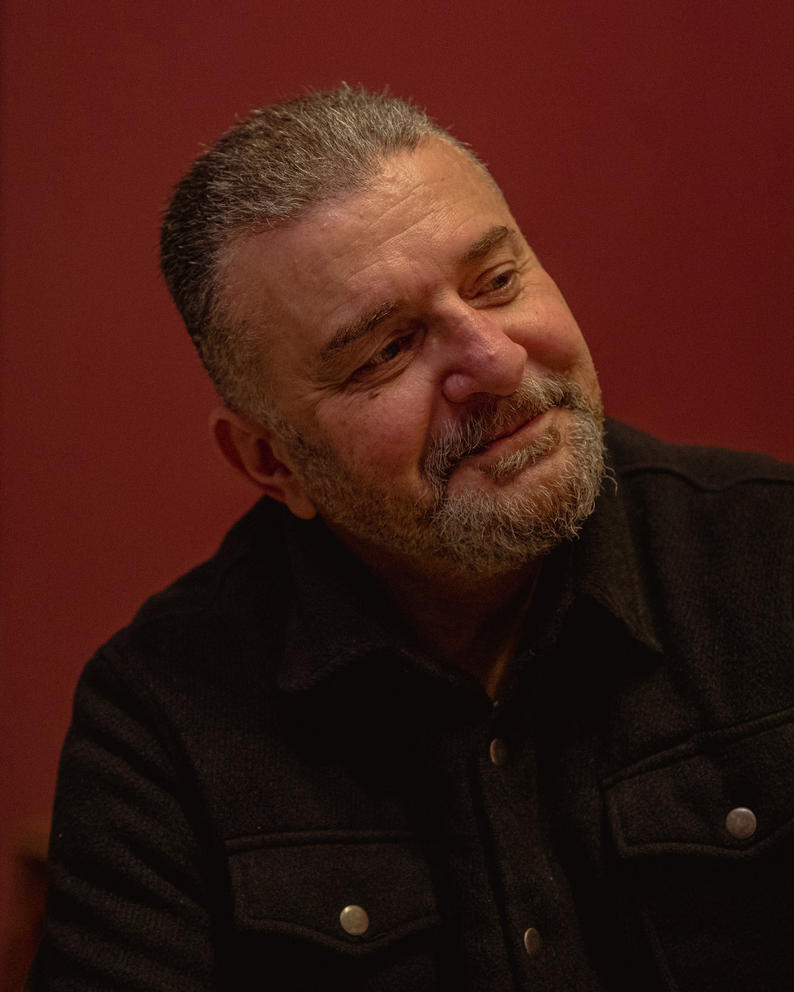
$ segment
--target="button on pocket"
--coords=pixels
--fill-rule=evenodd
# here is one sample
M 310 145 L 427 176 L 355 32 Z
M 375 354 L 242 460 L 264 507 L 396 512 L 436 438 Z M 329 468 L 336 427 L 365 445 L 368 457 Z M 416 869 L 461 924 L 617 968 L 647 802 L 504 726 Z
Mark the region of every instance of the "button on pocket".
M 778 725 L 736 728 L 703 736 L 698 740 L 655 756 L 614 776 L 603 785 L 610 823 L 618 849 L 626 858 L 656 853 L 705 853 L 730 858 L 754 856 L 783 832 L 794 831 L 794 724 L 788 712 Z
M 413 838 L 394 838 L 353 831 L 322 835 L 311 833 L 252 838 L 229 843 L 229 860 L 238 926 L 303 938 L 345 954 L 362 955 L 390 945 L 407 935 L 430 929 L 439 922 L 430 869 L 420 844 Z
M 741 840 L 745 840 L 752 836 L 755 832 L 757 827 L 757 819 L 753 811 L 744 807 L 736 807 L 728 813 L 725 823 L 727 831 L 736 839 Z
M 352 936 L 361 936 L 369 929 L 369 918 L 367 913 L 362 907 L 355 905 L 347 905 L 341 912 L 339 917 L 341 926 L 346 932 Z
M 707 734 L 630 767 L 603 784 L 604 795 L 616 851 L 622 857 L 621 883 L 649 936 L 649 943 L 678 992 L 742 992 L 749 989 L 794 989 L 794 962 L 790 937 L 794 927 L 791 879 L 794 868 L 794 713 L 784 713 L 751 724 Z

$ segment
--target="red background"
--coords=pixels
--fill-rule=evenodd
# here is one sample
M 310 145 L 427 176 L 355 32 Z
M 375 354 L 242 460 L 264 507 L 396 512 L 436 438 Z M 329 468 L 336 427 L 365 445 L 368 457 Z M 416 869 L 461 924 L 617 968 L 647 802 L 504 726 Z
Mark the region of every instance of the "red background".
M 792 457 L 791 322 L 792 6 L 789 0 L 720 3 L 538 0 L 373 3 L 369 0 L 261 2 L 73 0 L 69 3 L 7 0 L 3 10 L 2 147 L 2 611 L 0 916 L 8 906 L 11 837 L 21 818 L 48 810 L 74 683 L 88 654 L 130 616 L 143 598 L 207 554 L 256 495 L 222 465 L 209 446 L 205 423 L 213 397 L 157 274 L 158 216 L 170 188 L 200 148 L 253 106 L 345 79 L 413 97 L 478 149 L 503 185 L 527 236 L 562 287 L 590 342 L 610 412 L 669 439 L 719 443 Z

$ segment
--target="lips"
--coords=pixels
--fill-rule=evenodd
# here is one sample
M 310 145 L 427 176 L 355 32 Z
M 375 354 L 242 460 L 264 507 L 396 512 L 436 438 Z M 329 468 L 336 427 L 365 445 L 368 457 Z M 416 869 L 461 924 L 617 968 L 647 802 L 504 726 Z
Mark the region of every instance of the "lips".
M 471 459 L 481 468 L 518 449 L 533 445 L 548 431 L 553 429 L 554 424 L 547 424 L 545 415 L 559 408 L 575 409 L 584 405 L 579 396 L 578 387 L 566 377 L 549 375 L 540 379 L 525 379 L 511 397 L 492 397 L 478 410 L 464 416 L 445 431 L 430 440 L 422 458 L 421 472 L 429 480 L 439 486 L 444 485 L 462 462 Z
M 520 418 L 512 422 L 506 429 L 502 430 L 486 441 L 482 442 L 471 454 L 479 453 L 488 450 L 499 442 L 504 441 L 535 422 L 547 411 L 541 411 L 532 413 L 528 416 L 525 414 Z
M 537 418 L 541 414 L 536 414 L 527 418 L 525 417 L 519 420 L 505 430 L 486 441 L 482 443 L 481 448 L 484 449 L 499 441 L 511 436 Z

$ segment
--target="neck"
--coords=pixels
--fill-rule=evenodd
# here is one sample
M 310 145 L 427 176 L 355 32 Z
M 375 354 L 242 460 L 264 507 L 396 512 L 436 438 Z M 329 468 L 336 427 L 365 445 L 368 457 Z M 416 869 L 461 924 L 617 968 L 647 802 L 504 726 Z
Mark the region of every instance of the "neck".
M 520 569 L 483 577 L 461 567 L 433 562 L 419 566 L 414 562 L 376 552 L 369 548 L 353 547 L 354 552 L 381 581 L 406 622 L 428 654 L 441 662 L 463 668 L 478 679 L 492 698 L 497 696 L 502 686 L 526 616 L 540 569 L 540 561 L 531 561 Z

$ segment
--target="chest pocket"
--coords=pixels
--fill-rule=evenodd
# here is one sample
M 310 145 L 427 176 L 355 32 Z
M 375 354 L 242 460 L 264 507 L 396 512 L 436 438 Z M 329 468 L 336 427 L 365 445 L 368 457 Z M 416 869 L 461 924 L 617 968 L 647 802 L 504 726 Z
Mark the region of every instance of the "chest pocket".
M 311 833 L 261 837 L 232 843 L 229 858 L 234 907 L 235 928 L 245 957 L 266 958 L 277 973 L 286 976 L 279 989 L 336 988 L 349 981 L 357 988 L 390 989 L 407 988 L 406 981 L 432 983 L 436 976 L 435 944 L 439 915 L 427 854 L 414 838 L 376 835 L 361 832 Z
M 611 830 L 629 893 L 642 917 L 671 989 L 690 992 L 794 989 L 794 952 L 790 938 L 794 930 L 794 713 L 789 711 L 766 720 L 701 737 L 694 743 L 656 756 L 613 777 L 605 785 L 605 798 Z

